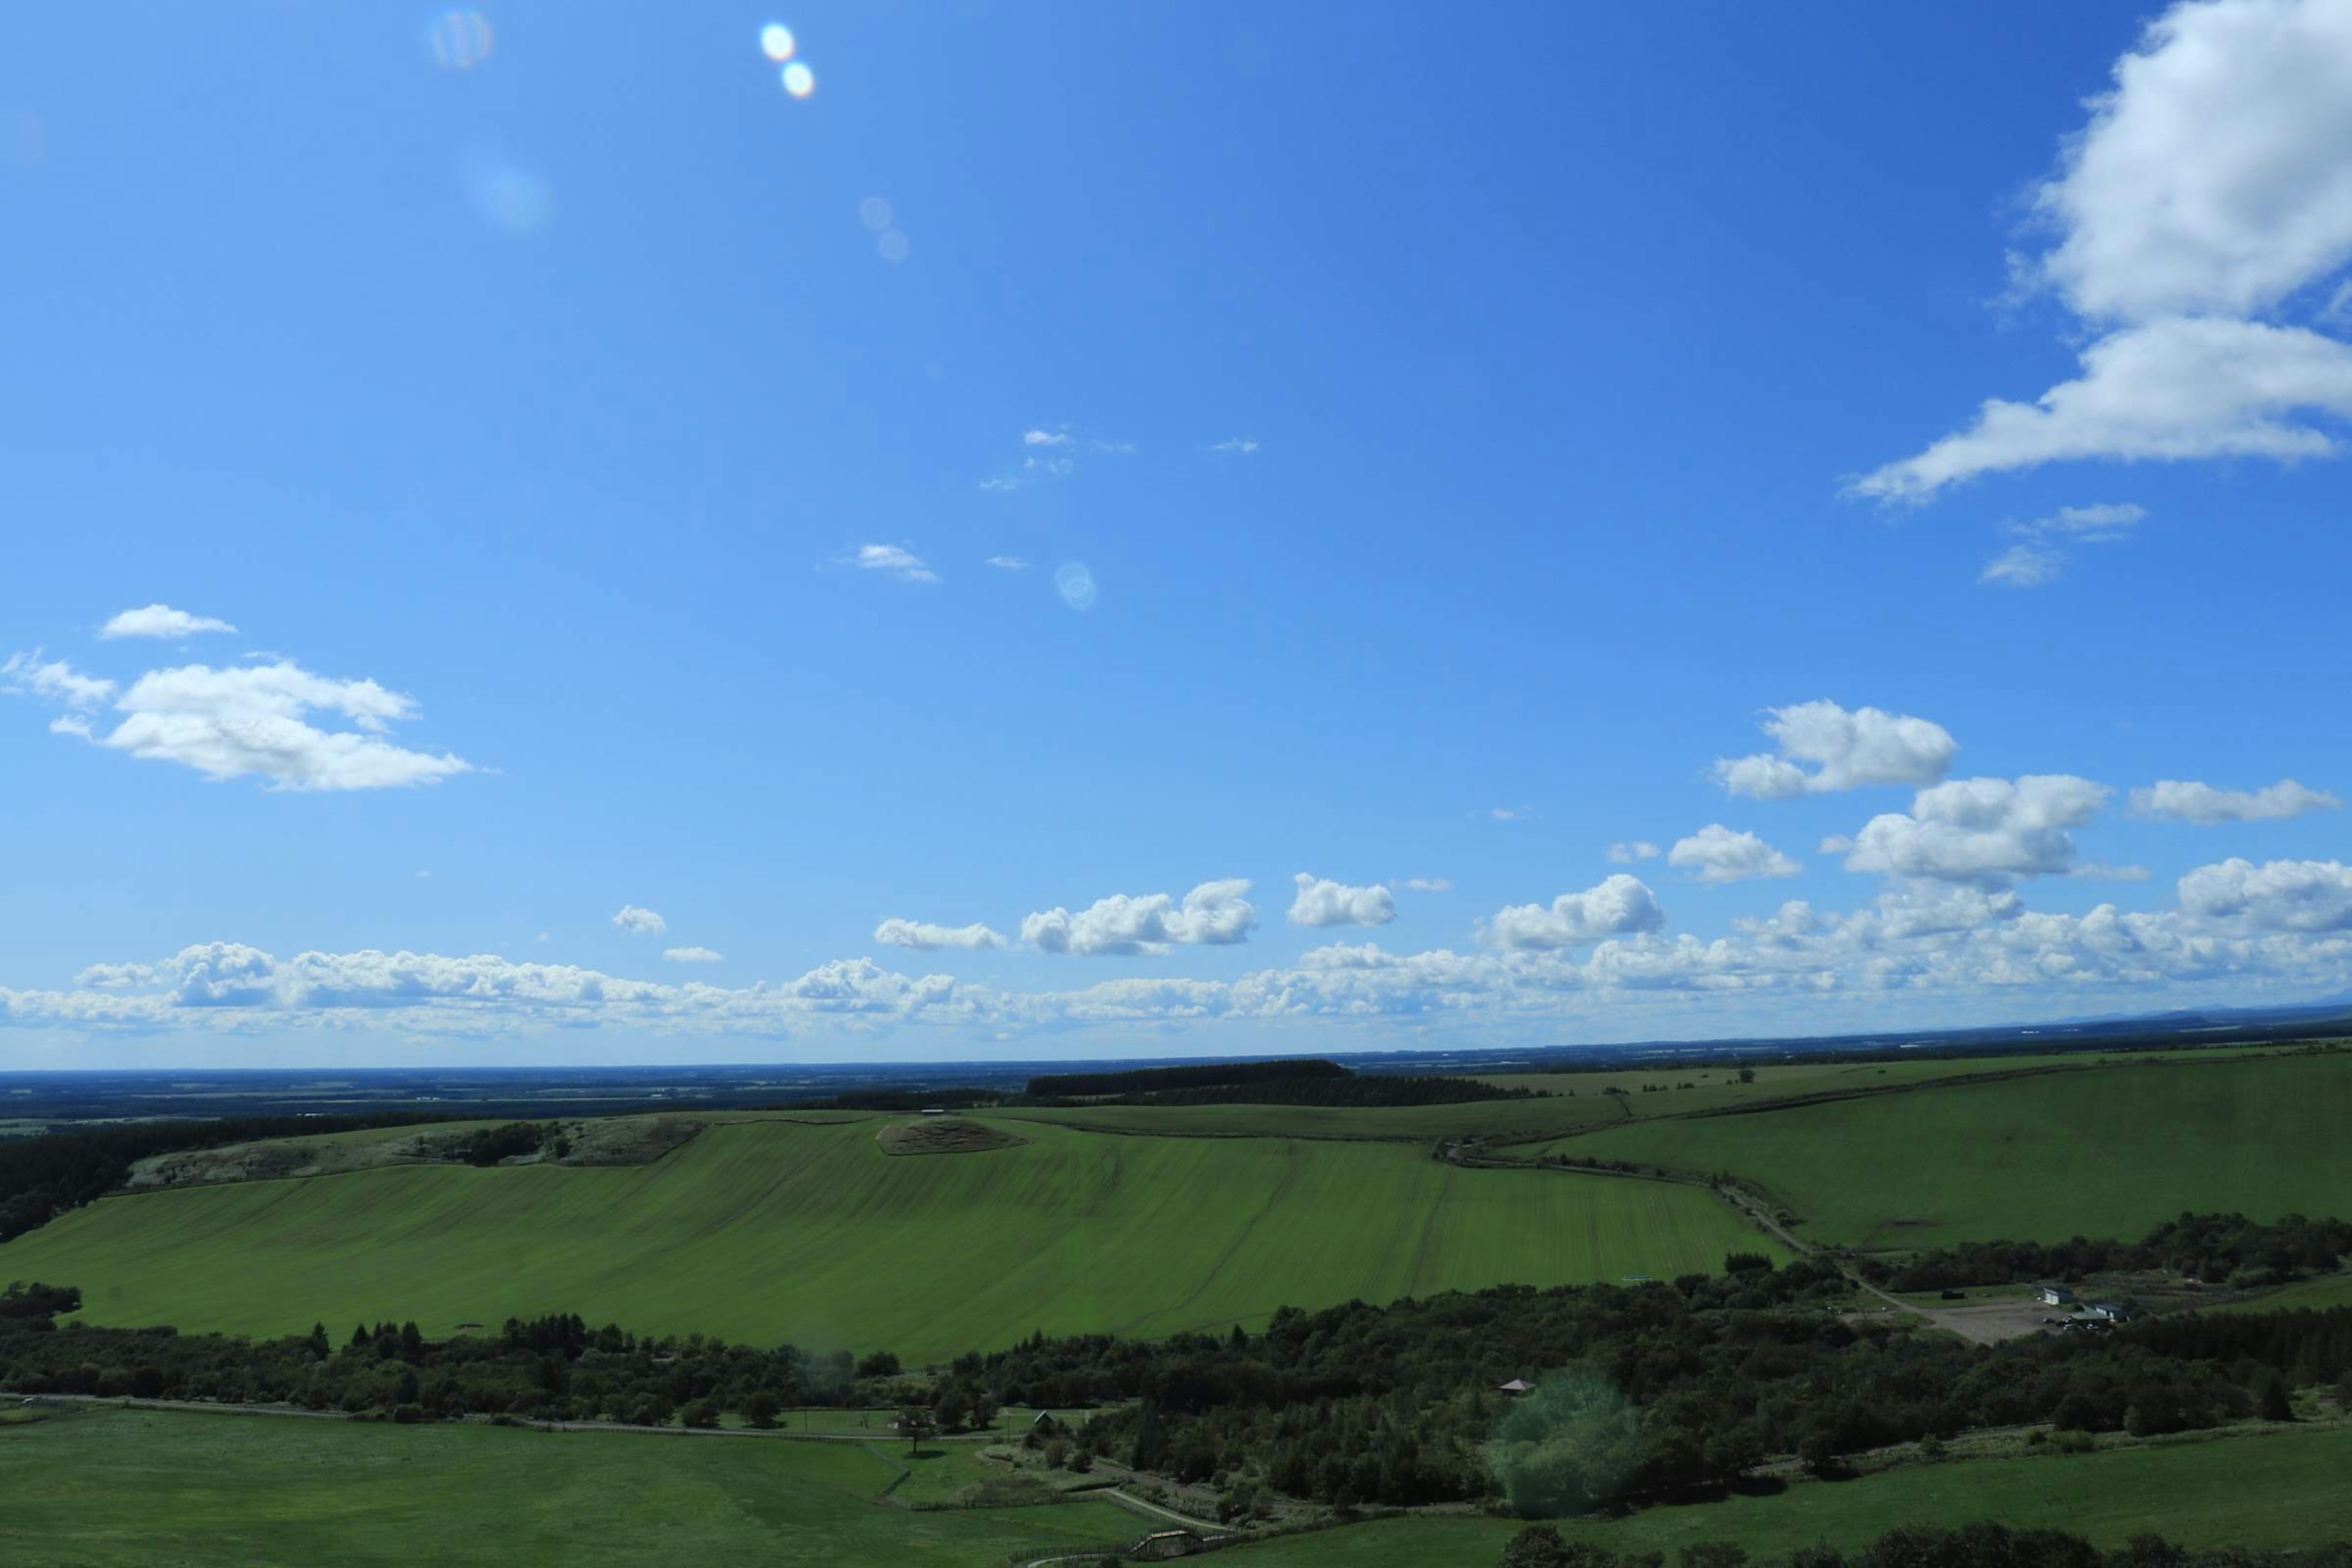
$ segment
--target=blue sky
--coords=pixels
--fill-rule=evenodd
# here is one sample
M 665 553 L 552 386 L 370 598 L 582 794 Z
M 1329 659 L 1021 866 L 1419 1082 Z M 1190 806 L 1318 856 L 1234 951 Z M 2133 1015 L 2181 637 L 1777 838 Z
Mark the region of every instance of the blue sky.
M 1646 8 L 1163 5 L 349 6 L 20 6 L 0 41 L 0 1066 L 898 1058 L 1516 1045 L 1945 1024 L 2313 996 L 2352 987 L 2343 447 L 2352 405 L 2352 4 L 2286 0 L 2136 7 L 1750 8 L 1690 21 Z M 775 22 L 814 85 L 796 98 L 761 45 Z

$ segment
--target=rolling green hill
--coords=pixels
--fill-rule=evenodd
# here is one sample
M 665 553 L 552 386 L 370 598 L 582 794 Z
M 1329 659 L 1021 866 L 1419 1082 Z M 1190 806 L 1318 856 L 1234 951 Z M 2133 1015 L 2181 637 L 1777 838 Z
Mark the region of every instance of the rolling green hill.
M 25 1568 L 146 1568 L 154 1564 L 561 1564 L 567 1568 L 665 1563 L 751 1563 L 852 1568 L 967 1568 L 1002 1563 L 1012 1549 L 1132 1539 L 1150 1527 L 1133 1514 L 1098 1500 L 1024 1508 L 916 1512 L 878 1504 L 897 1468 L 863 1445 L 582 1434 L 551 1436 L 479 1426 L 418 1426 L 111 1410 L 0 1431 L 0 1472 L 7 1476 L 7 1506 L 0 1510 L 0 1561 Z
M 2074 1236 L 2135 1237 L 2183 1212 L 2240 1211 L 2263 1221 L 2289 1213 L 2352 1215 L 2352 1163 L 2342 1157 L 2343 1129 L 2352 1124 L 2352 1053 L 2221 1060 L 2172 1058 L 1990 1083 L 1958 1082 L 1901 1094 L 1727 1115 L 1643 1122 L 1559 1141 L 1545 1152 L 1701 1173 L 1728 1172 L 1764 1184 L 1800 1216 L 1811 1237 L 1867 1247 L 1928 1246 L 1966 1239 L 2063 1240 Z
M 1108 1136 L 1022 1121 L 1020 1146 L 908 1159 L 881 1152 L 872 1120 L 827 1127 L 758 1121 L 714 1128 L 653 1164 L 618 1169 L 414 1167 L 111 1197 L 0 1249 L 0 1276 L 79 1284 L 93 1321 L 269 1334 L 411 1318 L 436 1337 L 462 1323 L 562 1310 L 648 1331 L 707 1331 L 735 1341 L 895 1351 L 914 1363 L 1003 1345 L 1035 1330 L 1147 1335 L 1261 1321 L 1281 1304 L 1314 1307 L 1513 1282 L 1541 1285 L 1717 1269 L 1726 1252 L 1765 1244 L 1708 1194 L 1675 1185 L 1549 1173 L 1454 1169 L 1410 1144 Z

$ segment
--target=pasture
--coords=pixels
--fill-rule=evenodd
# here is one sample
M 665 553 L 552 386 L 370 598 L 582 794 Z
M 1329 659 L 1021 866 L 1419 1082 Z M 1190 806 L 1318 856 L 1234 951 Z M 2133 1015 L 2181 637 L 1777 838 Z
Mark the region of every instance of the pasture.
M 1648 1121 L 1564 1140 L 1542 1151 L 1702 1173 L 1727 1172 L 1762 1184 L 1799 1216 L 1811 1238 L 1869 1248 L 1928 1247 L 1966 1239 L 2063 1240 L 2074 1236 L 2133 1237 L 2183 1212 L 2238 1211 L 2266 1221 L 2288 1213 L 2352 1215 L 2352 1163 L 2340 1157 L 2343 1129 L 2352 1123 L 2352 1053 L 2211 1059 L 2163 1056 L 2105 1068 L 1983 1083 L 1960 1081 L 1917 1092 L 1717 1116 Z
M 754 1120 L 714 1128 L 651 1165 L 604 1168 L 403 1166 L 321 1178 L 245 1183 L 107 1198 L 7 1245 L 6 1275 L 80 1285 L 91 1321 L 272 1335 L 409 1318 L 436 1338 L 461 1323 L 566 1310 L 648 1332 L 708 1332 L 736 1342 L 896 1352 L 914 1364 L 1007 1344 L 1035 1331 L 1145 1335 L 1262 1323 L 1277 1307 L 1375 1301 L 1506 1283 L 1550 1285 L 1716 1270 L 1728 1250 L 1776 1250 L 1709 1194 L 1680 1185 L 1550 1173 L 1455 1169 L 1410 1143 L 1107 1136 L 1022 1121 L 1023 1144 L 967 1154 L 891 1157 L 877 1147 L 879 1119 L 830 1125 Z
M 2352 1429 L 2338 1427 L 2144 1447 L 2115 1447 L 2091 1455 L 1990 1459 L 1910 1466 L 1845 1482 L 1800 1482 L 1777 1494 L 1734 1496 L 1714 1503 L 1648 1509 L 1618 1521 L 1578 1521 L 1560 1525 L 1563 1535 L 1625 1552 L 1657 1550 L 1673 1561 L 1682 1547 L 1704 1541 L 1733 1541 L 1758 1555 L 1780 1554 L 1823 1539 L 1850 1551 L 1900 1525 L 1956 1526 L 1990 1518 L 2014 1528 L 2060 1528 L 2112 1549 L 2149 1531 L 2191 1546 L 2298 1546 L 2352 1537 Z M 1518 1525 L 1511 1521 L 1417 1517 L 1281 1539 L 1238 1549 L 1219 1558 L 1237 1568 L 1490 1568 Z
M 416 1426 L 112 1410 L 0 1429 L 0 1472 L 7 1476 L 7 1505 L 0 1510 L 0 1561 L 26 1567 L 185 1564 L 511 1564 L 593 1568 L 600 1564 L 742 1562 L 874 1568 L 912 1563 L 961 1568 L 997 1563 L 1014 1547 L 1130 1539 L 1148 1527 L 1133 1514 L 1098 1500 L 1017 1508 L 915 1512 L 884 1500 L 898 1468 L 863 1444 L 600 1434 L 549 1435 L 483 1426 Z
M 1057 1109 L 1014 1108 L 994 1113 L 998 1118 L 1113 1132 L 1203 1137 L 1276 1137 L 1427 1142 L 1457 1137 L 1542 1138 L 1626 1120 L 1615 1099 L 1594 1092 L 1574 1097 L 1382 1108 L 1225 1104 L 1192 1106 L 1106 1105 Z

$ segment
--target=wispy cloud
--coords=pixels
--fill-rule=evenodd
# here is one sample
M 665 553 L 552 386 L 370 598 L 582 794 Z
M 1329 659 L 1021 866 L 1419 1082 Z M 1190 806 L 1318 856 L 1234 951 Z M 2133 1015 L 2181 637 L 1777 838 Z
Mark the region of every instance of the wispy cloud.
M 861 546 L 845 563 L 861 570 L 885 573 L 905 582 L 934 584 L 940 581 L 939 575 L 921 558 L 898 545 L 869 543 Z
M 1012 572 L 1028 571 L 1033 563 L 1023 558 L 1012 555 L 992 555 L 986 559 L 986 564 L 996 569 Z
M 2005 531 L 2021 540 L 1988 563 L 1979 574 L 1979 583 L 2019 588 L 2044 585 L 2061 576 L 2072 546 L 2116 542 L 2130 539 L 2147 514 L 2143 507 L 2126 502 L 2062 508 L 2050 517 L 2005 524 Z
M 1234 437 L 1212 444 L 1205 449 L 1217 453 L 1249 454 L 1257 452 L 1260 448 L 1260 442 L 1254 438 Z
M 103 640 L 131 637 L 171 638 L 209 633 L 235 633 L 237 628 L 225 620 L 195 616 L 157 602 L 141 608 L 123 611 L 110 618 L 99 634 Z
M 1041 428 L 1033 427 L 1024 431 L 1022 438 L 1024 446 L 1033 448 L 1061 448 L 1072 447 L 1075 438 L 1066 431 L 1050 431 Z
M 1613 843 L 1607 848 L 1606 857 L 1611 864 L 1626 865 L 1655 858 L 1661 852 L 1659 846 L 1653 842 L 1637 840 Z
M 667 948 L 662 952 L 665 960 L 673 963 L 693 964 L 715 963 L 724 962 L 724 955 L 709 948 L 697 945 Z

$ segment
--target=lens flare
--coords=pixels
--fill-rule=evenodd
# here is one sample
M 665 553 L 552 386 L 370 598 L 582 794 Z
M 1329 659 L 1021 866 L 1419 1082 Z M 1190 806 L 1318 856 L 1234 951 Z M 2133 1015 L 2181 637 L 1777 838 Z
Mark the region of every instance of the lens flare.
M 910 243 L 904 233 L 896 229 L 887 229 L 879 235 L 877 241 L 878 253 L 885 261 L 894 263 L 904 262 L 910 251 Z
M 1096 582 L 1086 564 L 1073 561 L 1063 563 L 1055 574 L 1055 587 L 1066 605 L 1072 609 L 1082 611 L 1090 609 L 1096 602 L 1097 593 Z
M 886 198 L 877 195 L 865 198 L 860 202 L 858 211 L 861 223 L 871 231 L 878 233 L 890 228 L 893 216 L 893 208 Z
M 795 39 L 790 29 L 782 24 L 771 23 L 762 27 L 760 36 L 761 47 L 769 59 L 780 65 L 791 59 L 795 52 Z
M 441 12 L 427 26 L 427 45 L 437 66 L 445 69 L 467 71 L 476 68 L 489 58 L 495 47 L 495 36 L 490 22 L 479 11 L 459 8 Z
M 814 91 L 816 84 L 814 73 L 804 62 L 794 61 L 783 67 L 781 76 L 782 84 L 788 93 L 797 99 L 806 99 Z

